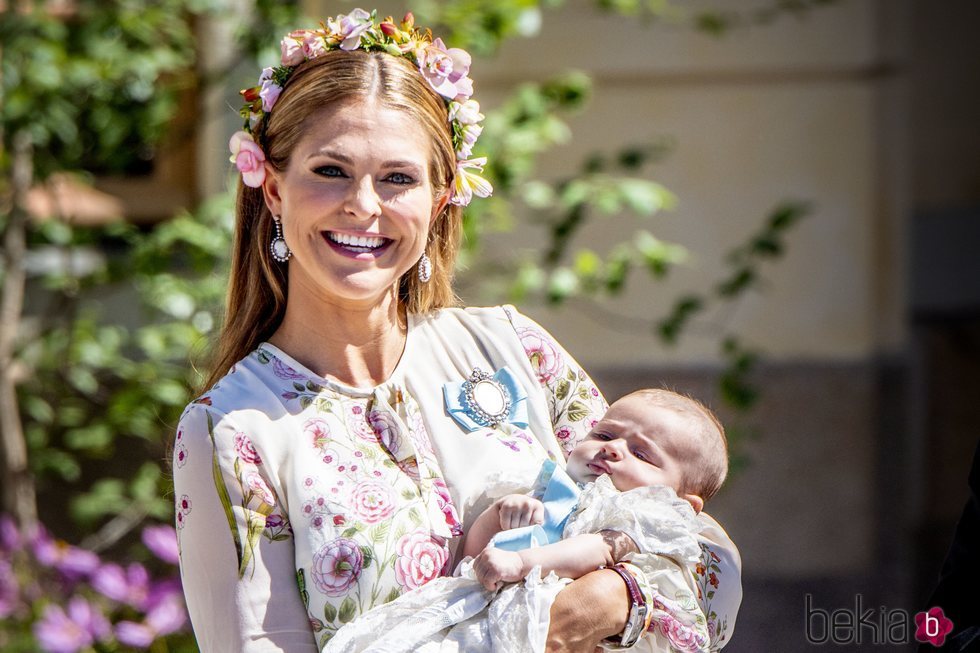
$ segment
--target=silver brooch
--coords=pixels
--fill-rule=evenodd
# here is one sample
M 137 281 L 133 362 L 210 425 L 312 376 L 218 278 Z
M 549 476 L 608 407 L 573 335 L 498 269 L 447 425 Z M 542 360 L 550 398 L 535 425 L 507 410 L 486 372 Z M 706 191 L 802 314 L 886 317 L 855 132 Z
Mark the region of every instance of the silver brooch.
M 506 387 L 492 376 L 478 368 L 474 368 L 470 376 L 462 385 L 464 409 L 467 415 L 482 426 L 494 428 L 499 424 L 506 421 L 509 415 L 511 404 L 511 398 Z

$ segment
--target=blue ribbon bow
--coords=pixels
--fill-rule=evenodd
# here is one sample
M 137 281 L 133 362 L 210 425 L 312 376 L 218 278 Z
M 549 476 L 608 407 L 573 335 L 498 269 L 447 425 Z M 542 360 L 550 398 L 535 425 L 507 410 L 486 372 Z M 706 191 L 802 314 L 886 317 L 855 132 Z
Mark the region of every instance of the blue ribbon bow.
M 505 366 L 494 372 L 493 379 L 499 383 L 509 395 L 510 405 L 507 417 L 504 421 L 522 428 L 528 428 L 527 394 L 518 382 L 516 376 Z M 465 400 L 464 381 L 460 382 L 448 382 L 443 385 L 443 391 L 448 414 L 465 429 L 471 432 L 485 427 L 478 422 L 475 415 Z

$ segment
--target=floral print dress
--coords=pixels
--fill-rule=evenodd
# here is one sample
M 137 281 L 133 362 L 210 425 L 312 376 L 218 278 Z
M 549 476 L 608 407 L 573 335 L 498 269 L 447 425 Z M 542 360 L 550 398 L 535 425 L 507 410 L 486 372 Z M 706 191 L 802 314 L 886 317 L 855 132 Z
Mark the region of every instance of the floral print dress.
M 359 615 L 450 571 L 459 534 L 499 495 L 529 489 L 544 459 L 560 461 L 606 410 L 606 403 L 590 379 L 543 329 L 511 307 L 438 310 L 428 315 L 410 315 L 404 354 L 389 379 L 375 388 L 353 388 L 316 375 L 270 344 L 263 343 L 185 411 L 178 426 L 174 454 L 174 480 L 182 579 L 195 632 L 201 651 L 320 651 L 339 628 Z M 504 369 L 518 391 L 507 419 L 493 427 L 465 426 L 448 411 L 443 390 L 466 380 L 476 367 L 491 374 Z M 702 544 L 728 589 L 710 607 L 717 623 L 733 624 L 740 596 L 738 551 L 720 528 L 702 530 Z

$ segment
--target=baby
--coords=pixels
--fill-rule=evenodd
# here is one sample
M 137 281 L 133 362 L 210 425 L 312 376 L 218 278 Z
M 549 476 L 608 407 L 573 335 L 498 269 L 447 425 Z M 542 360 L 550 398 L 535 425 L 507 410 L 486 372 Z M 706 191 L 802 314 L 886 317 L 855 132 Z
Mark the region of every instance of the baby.
M 690 571 L 702 553 L 696 537 L 700 524 L 695 515 L 719 489 L 727 473 L 727 446 L 724 431 L 716 417 L 697 401 L 667 390 L 639 390 L 617 400 L 567 459 L 567 473 L 546 460 L 531 495 L 510 494 L 496 501 L 474 521 L 460 547 L 465 556 L 459 577 L 442 577 L 373 610 L 341 629 L 325 648 L 326 652 L 497 651 L 512 653 L 538 653 L 544 650 L 554 596 L 570 581 L 598 568 L 625 562 L 631 576 L 641 579 L 640 589 L 648 608 L 645 620 L 634 627 L 650 634 L 639 641 L 637 651 L 710 651 L 706 619 L 697 600 L 697 589 Z
M 605 474 L 619 492 L 660 485 L 672 488 L 697 514 L 721 486 L 727 473 L 727 445 L 723 427 L 713 413 L 695 400 L 667 390 L 638 390 L 614 402 L 586 438 L 577 445 L 568 458 L 566 472 L 576 483 L 588 484 Z M 537 565 L 544 576 L 552 570 L 560 577 L 575 579 L 602 566 L 612 565 L 624 556 L 624 547 L 636 551 L 635 542 L 626 541 L 609 531 L 579 535 L 546 545 L 514 551 L 486 546 L 498 532 L 543 523 L 546 508 L 539 499 L 526 495 L 512 494 L 499 499 L 473 523 L 463 545 L 464 556 L 475 556 L 473 568 L 478 580 L 489 590 L 522 579 Z

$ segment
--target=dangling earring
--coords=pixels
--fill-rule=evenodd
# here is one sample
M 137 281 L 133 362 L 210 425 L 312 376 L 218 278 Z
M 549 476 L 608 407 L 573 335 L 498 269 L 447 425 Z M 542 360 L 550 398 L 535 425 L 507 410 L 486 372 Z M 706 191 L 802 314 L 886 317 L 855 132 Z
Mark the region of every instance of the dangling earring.
M 423 252 L 418 264 L 418 278 L 421 283 L 426 283 L 430 280 L 432 272 L 432 263 L 428 256 Z
M 270 244 L 270 248 L 273 259 L 280 263 L 284 263 L 288 261 L 292 253 L 282 235 L 282 231 L 279 216 L 273 216 L 275 231 L 275 235 Z

